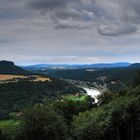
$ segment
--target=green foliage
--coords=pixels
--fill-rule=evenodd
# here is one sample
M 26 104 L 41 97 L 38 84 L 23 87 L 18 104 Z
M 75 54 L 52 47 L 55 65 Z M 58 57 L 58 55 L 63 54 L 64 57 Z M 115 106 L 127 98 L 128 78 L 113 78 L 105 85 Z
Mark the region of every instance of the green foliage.
M 64 122 L 62 117 L 46 106 L 44 106 L 36 105 L 36 106 L 29 108 L 25 110 L 23 119 L 24 121 L 24 132 L 22 137 L 20 137 L 21 139 L 32 140 L 46 140 L 44 139 L 51 140 L 64 140 L 66 136 L 66 133 L 67 129 Z
M 75 100 L 65 99 L 61 101 L 57 101 L 52 104 L 52 106 L 55 111 L 63 116 L 68 125 L 70 125 L 74 115 L 78 115 L 81 112 L 85 112 L 83 111 L 89 110 L 94 107 L 96 107 L 96 104 L 94 103 L 94 99 L 90 98 L 92 97 L 87 96 L 84 100 Z
M 2 130 L 1 137 L 7 136 L 13 140 L 47 140 L 69 140 L 67 139 L 76 140 L 135 140 L 139 140 L 140 136 L 139 131 L 140 133 L 140 86 L 138 86 L 133 89 L 129 90 L 126 94 L 116 96 L 111 93 L 105 93 L 102 98 L 104 102 L 98 106 L 90 103 L 94 103 L 90 97 L 88 97 L 84 100 L 77 101 L 77 100 L 66 99 L 55 101 L 48 105 L 44 105 L 40 104 L 26 109 L 23 113 L 23 123 L 18 122 L 12 120 L 2 121 L 0 123 L 0 129 Z
M 1 135 L 2 133 L 4 137 L 5 136 L 10 139 L 13 140 L 15 139 L 16 135 L 20 128 L 21 122 L 22 121 L 16 120 L 2 120 L 4 121 L 0 121 L 0 125 Z
M 135 85 L 140 85 L 140 71 L 138 71 L 138 73 L 135 78 Z
M 118 95 L 109 91 L 107 91 L 103 93 L 99 95 L 98 94 L 97 100 L 98 98 L 98 104 L 101 105 L 106 104 L 114 100 L 118 97 Z
M 2 131 L 0 129 L 0 140 L 8 140 L 7 136 L 2 134 Z
M 5 115 L 2 115 L 1 116 L 2 112 L 4 114 L 5 111 L 12 112 L 17 112 L 21 110 L 23 108 L 36 103 L 41 103 L 43 104 L 48 102 L 52 99 L 59 97 L 61 95 L 74 94 L 80 91 L 81 89 L 74 86 L 73 85 L 61 80 L 51 80 L 53 81 L 40 82 L 22 81 L 23 82 L 13 83 L 1 84 L 0 86 L 0 118 Z
M 83 95 L 76 96 L 72 95 L 71 96 L 67 96 L 66 99 L 74 101 L 85 101 L 87 96 Z
M 82 113 L 77 117 L 74 118 L 72 130 L 74 137 L 78 140 L 123 140 L 125 139 L 130 140 L 128 139 L 133 140 L 133 139 L 138 140 L 140 137 L 139 132 L 138 134 L 140 122 L 139 117 L 140 119 L 140 96 L 136 96 L 131 96 L 119 97 L 115 100 L 114 100 L 109 103 L 99 107 L 98 108 L 91 111 L 86 112 Z M 137 95 L 137 92 L 135 92 L 135 95 Z
M 138 68 L 133 68 L 127 67 L 129 68 L 110 68 L 100 69 L 96 69 L 96 71 L 88 71 L 85 69 L 63 70 L 52 70 L 48 72 L 48 75 L 52 77 L 59 78 L 69 79 L 85 81 L 95 82 L 99 81 L 96 79 L 101 76 L 105 76 L 108 78 L 104 81 L 108 82 L 113 81 L 111 80 L 115 81 L 119 80 L 126 83 L 131 83 L 131 85 L 134 81 L 134 77 L 137 75 L 138 71 Z
M 59 70 L 55 70 L 47 71 L 47 75 L 52 77 L 59 78 L 68 79 L 84 81 L 86 82 L 87 81 L 92 83 L 96 82 L 99 85 L 104 85 L 106 83 L 109 89 L 110 90 L 117 93 L 118 92 L 122 91 L 127 86 L 134 86 L 134 78 L 138 76 L 138 72 L 139 68 L 127 67 L 125 68 L 111 68 L 97 69 L 94 71 L 87 71 L 87 69 L 79 69 Z M 106 78 L 103 80 L 99 77 L 103 77 L 102 76 Z M 43 73 L 41 70 L 40 73 Z
M 94 99 L 89 96 L 82 95 L 72 96 L 71 94 L 79 93 L 82 90 L 66 82 L 60 80 L 56 80 L 44 82 L 34 82 L 24 81 L 16 83 L 12 83 L 0 85 L 0 118 L 5 120 L 0 120 L 0 140 L 139 140 L 140 138 L 140 87 L 139 78 L 137 75 L 137 82 L 132 86 L 128 88 L 123 88 L 123 91 L 117 93 L 110 92 L 106 92 L 102 94 L 98 97 L 99 101 L 97 106 L 95 103 Z M 115 79 L 116 81 L 115 75 L 118 71 L 122 74 L 116 76 L 121 76 L 125 72 L 132 72 L 131 74 L 123 76 L 122 77 L 123 80 L 128 77 L 129 80 L 126 82 L 130 82 L 136 71 L 128 70 L 124 69 L 114 70 L 112 69 L 110 74 L 108 76 L 109 80 Z M 21 111 L 23 115 L 22 120 L 17 120 L 16 114 L 12 111 Z M 15 120 L 8 120 L 9 117 L 15 118 Z M 93 76 L 89 75 L 89 77 L 83 76 L 84 77 L 89 79 Z M 21 110 L 22 108 L 26 108 L 23 113 Z M 30 105 L 35 105 L 27 108 L 26 107 Z M 104 74 L 107 74 L 105 69 Z M 79 74 L 78 76 L 83 77 Z M 115 90 L 120 88 L 117 87 Z

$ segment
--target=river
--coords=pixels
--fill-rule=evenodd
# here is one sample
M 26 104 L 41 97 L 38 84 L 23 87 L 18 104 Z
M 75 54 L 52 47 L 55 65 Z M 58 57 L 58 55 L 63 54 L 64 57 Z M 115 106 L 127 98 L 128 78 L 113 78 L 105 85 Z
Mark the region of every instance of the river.
M 86 87 L 82 87 L 87 93 L 89 95 L 94 98 L 96 103 L 98 102 L 97 96 L 101 94 L 101 91 L 100 91 L 96 89 L 91 89 Z

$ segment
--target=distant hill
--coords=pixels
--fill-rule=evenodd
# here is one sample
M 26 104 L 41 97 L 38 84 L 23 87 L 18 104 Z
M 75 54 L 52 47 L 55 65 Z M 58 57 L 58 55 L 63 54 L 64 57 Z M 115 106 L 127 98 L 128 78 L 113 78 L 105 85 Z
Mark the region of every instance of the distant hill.
M 36 65 L 22 66 L 20 66 L 24 69 L 29 70 L 40 70 L 44 68 L 47 68 L 52 66 L 54 65 L 48 64 L 36 64 Z
M 140 63 L 135 63 L 129 66 L 132 68 L 140 68 Z
M 121 67 L 117 68 L 111 68 L 93 69 L 73 69 L 55 70 L 37 71 L 44 74 L 45 74 L 50 77 L 66 79 L 68 79 L 80 81 L 87 81 L 92 83 L 96 83 L 96 85 L 103 85 L 106 83 L 109 89 L 113 91 L 113 92 L 117 92 L 122 90 L 125 85 L 131 85 L 135 84 L 135 80 L 138 76 L 139 68 L 124 67 Z
M 93 69 L 94 68 L 112 68 L 123 67 L 127 67 L 131 65 L 130 63 L 126 62 L 120 62 L 116 63 L 105 63 L 93 64 L 91 65 Z
M 87 81 L 93 82 L 102 81 L 102 78 L 100 77 L 106 77 L 105 80 L 107 82 L 115 81 L 119 80 L 123 80 L 124 82 L 128 82 L 132 80 L 136 75 L 138 71 L 138 69 L 136 68 L 130 69 L 132 68 L 126 67 L 124 68 L 111 68 L 99 69 L 95 70 L 93 69 L 83 69 L 67 70 L 57 70 L 45 71 L 43 72 L 42 70 L 42 73 L 46 74 L 51 77 L 57 78 L 70 79 L 76 80 Z M 41 74 L 41 71 L 40 72 Z
M 127 67 L 131 65 L 130 63 L 124 62 L 120 62 L 116 63 L 105 63 L 89 64 L 40 64 L 27 66 L 23 66 L 24 69 L 29 70 L 38 70 L 53 69 L 75 69 L 90 68 L 110 68 L 123 67 Z
M 0 74 L 29 74 L 29 72 L 15 65 L 14 62 L 3 60 L 4 61 L 0 61 Z

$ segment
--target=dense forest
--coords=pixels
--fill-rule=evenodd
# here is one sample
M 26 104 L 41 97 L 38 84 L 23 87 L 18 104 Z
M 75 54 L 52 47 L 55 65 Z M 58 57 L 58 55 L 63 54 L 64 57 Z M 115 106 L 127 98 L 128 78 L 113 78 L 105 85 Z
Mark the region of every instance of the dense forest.
M 139 140 L 140 138 L 140 87 L 140 74 L 135 77 L 133 81 L 135 81 L 132 85 L 117 93 L 114 93 L 109 91 L 105 92 L 98 96 L 98 103 L 95 103 L 93 98 L 88 96 L 83 100 L 71 100 L 67 98 L 62 99 L 56 98 L 47 103 L 40 102 L 35 102 L 35 99 L 40 99 L 40 96 L 47 95 L 43 91 L 49 90 L 51 94 L 54 93 L 58 94 L 59 92 L 63 94 L 72 91 L 73 93 L 73 89 L 69 91 L 63 89 L 66 83 L 64 81 L 63 85 L 60 81 L 55 81 L 55 83 L 32 83 L 28 82 L 16 84 L 13 83 L 0 86 L 0 96 L 1 110 L 0 115 L 1 117 L 4 113 L 6 107 L 15 112 L 12 108 L 15 108 L 14 104 L 18 105 L 18 99 L 24 105 L 33 102 L 30 106 L 24 106 L 16 115 L 13 113 L 10 114 L 10 118 L 1 118 L 0 125 L 0 139 L 3 140 Z M 37 90 L 39 86 L 42 91 Z M 39 98 L 34 98 L 34 97 L 33 94 Z M 8 107 L 7 104 L 13 104 Z M 27 95 L 27 98 L 23 97 Z M 31 92 L 28 91 L 30 88 Z M 78 89 L 74 89 L 74 91 Z M 49 97 L 50 95 L 48 91 Z
M 135 78 L 133 78 L 138 76 L 139 67 L 135 64 L 135 68 L 133 65 L 130 67 L 112 68 L 94 69 L 78 69 L 60 70 L 55 70 L 37 71 L 42 74 L 43 73 L 51 77 L 59 78 L 68 79 L 79 81 L 90 82 L 90 83 L 94 83 L 99 86 L 99 85 L 103 86 L 106 84 L 109 90 L 110 90 L 113 92 L 120 92 L 125 88 L 130 85 L 131 86 L 133 86 L 135 83 Z
M 113 80 L 120 80 L 124 82 L 126 82 L 133 83 L 134 77 L 138 76 L 137 75 L 137 71 L 140 69 L 136 67 L 125 67 L 123 68 L 112 68 L 96 69 L 78 69 L 62 70 L 47 70 L 45 71 L 43 72 L 50 76 L 52 77 L 59 78 L 69 79 L 85 81 L 96 82 L 100 80 L 96 79 L 102 76 L 105 76 L 106 78 L 106 82 L 109 82 Z M 42 72 L 44 71 L 39 71 L 37 72 L 44 73 Z
M 75 94 L 75 93 L 84 92 L 84 90 L 80 88 L 73 86 L 73 85 L 61 80 L 58 80 L 54 79 L 51 81 L 47 81 L 43 82 L 41 81 L 35 82 L 24 80 L 26 81 L 21 81 L 13 83 L 0 84 L 0 113 L 2 113 L 3 111 L 3 116 L 0 114 L 0 118 L 5 117 L 4 114 L 4 111 L 6 115 L 7 113 L 8 112 L 19 111 L 26 106 L 32 105 L 36 103 L 46 103 L 59 97 L 62 95 Z

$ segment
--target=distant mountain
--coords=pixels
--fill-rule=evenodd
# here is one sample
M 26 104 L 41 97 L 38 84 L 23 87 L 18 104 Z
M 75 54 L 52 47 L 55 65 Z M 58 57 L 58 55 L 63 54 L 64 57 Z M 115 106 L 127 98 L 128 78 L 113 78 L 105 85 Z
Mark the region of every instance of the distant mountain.
M 24 66 L 20 66 L 24 69 L 29 70 L 38 70 L 49 67 L 54 66 L 50 64 L 36 64 L 38 65 L 34 65 Z
M 77 69 L 81 68 L 79 69 L 84 68 L 108 68 L 123 67 L 127 67 L 131 65 L 130 63 L 124 62 L 121 62 L 117 63 L 105 63 L 91 64 L 87 65 L 89 64 L 71 64 L 73 65 L 65 64 L 40 64 L 28 66 L 23 66 L 22 68 L 26 69 L 27 70 L 39 70 L 54 69 Z
M 131 65 L 130 63 L 126 62 L 120 62 L 116 63 L 105 63 L 93 64 L 91 65 L 93 69 L 94 68 L 109 68 L 122 67 L 127 67 Z
M 135 63 L 129 66 L 132 68 L 140 68 L 140 63 Z
M 0 61 L 0 74 L 28 74 L 29 72 L 15 65 L 14 62 L 8 61 L 2 60 L 4 61 Z

